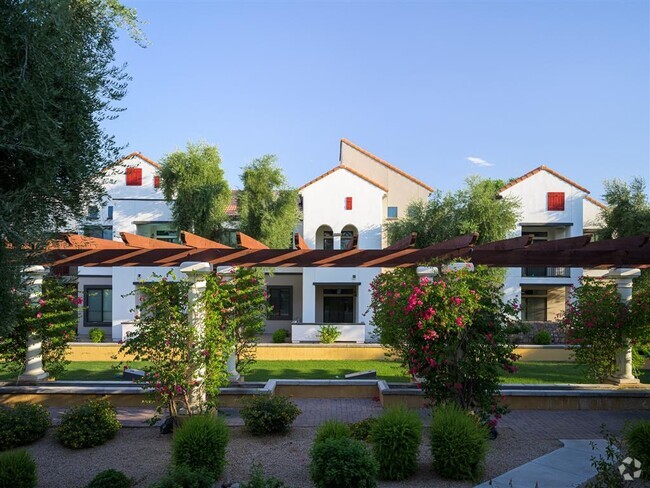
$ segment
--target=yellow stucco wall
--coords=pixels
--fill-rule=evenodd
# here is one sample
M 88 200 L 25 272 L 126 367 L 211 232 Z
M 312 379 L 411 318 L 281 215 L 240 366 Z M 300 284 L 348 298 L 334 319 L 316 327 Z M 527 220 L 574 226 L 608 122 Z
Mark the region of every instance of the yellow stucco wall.
M 260 344 L 257 348 L 257 359 L 262 360 L 381 360 L 386 359 L 386 349 L 378 345 L 337 344 L 331 345 L 309 344 L 284 345 L 280 344 Z M 66 359 L 73 361 L 132 361 L 132 356 L 118 355 L 119 345 L 111 343 L 100 344 L 80 343 L 72 343 Z M 570 361 L 570 353 L 568 349 L 560 348 L 544 348 L 539 347 L 518 347 L 514 351 L 522 356 L 521 361 Z

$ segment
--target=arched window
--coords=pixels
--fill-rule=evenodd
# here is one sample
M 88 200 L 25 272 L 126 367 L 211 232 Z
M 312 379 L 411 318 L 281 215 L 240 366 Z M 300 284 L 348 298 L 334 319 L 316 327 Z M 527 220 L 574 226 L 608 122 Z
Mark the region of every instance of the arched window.
M 334 247 L 333 231 L 330 226 L 325 225 L 321 225 L 318 229 L 316 233 L 316 249 L 333 249 Z
M 355 236 L 358 236 L 358 232 L 355 226 L 351 225 L 347 225 L 342 229 L 341 233 L 340 248 L 345 250 Z

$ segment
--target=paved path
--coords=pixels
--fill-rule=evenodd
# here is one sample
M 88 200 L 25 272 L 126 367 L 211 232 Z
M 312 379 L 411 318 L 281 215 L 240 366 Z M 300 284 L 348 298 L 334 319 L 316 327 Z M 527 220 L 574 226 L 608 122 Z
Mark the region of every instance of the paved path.
M 507 472 L 491 480 L 476 486 L 475 488 L 574 488 L 589 480 L 596 475 L 596 471 L 591 464 L 591 458 L 598 455 L 604 457 L 606 445 L 606 440 L 571 440 L 559 439 L 564 443 L 563 447 Z
M 541 439 L 593 439 L 602 438 L 600 430 L 601 424 L 606 424 L 608 430 L 616 433 L 620 432 L 626 421 L 643 418 L 650 420 L 650 410 L 633 411 L 563 411 L 519 410 L 503 416 L 498 428 L 508 428 L 519 434 Z M 347 422 L 353 422 L 372 416 L 380 415 L 383 409 L 380 403 L 371 399 L 329 399 L 295 398 L 295 402 L 302 411 L 294 425 L 302 427 L 318 426 L 327 419 L 336 419 Z M 123 425 L 130 427 L 147 427 L 146 420 L 152 417 L 154 412 L 152 407 L 121 407 L 117 409 L 119 418 Z M 220 411 L 225 414 L 228 424 L 234 426 L 244 425 L 237 408 L 225 408 Z M 54 424 L 58 423 L 59 416 L 65 408 L 50 408 Z M 421 408 L 420 413 L 426 425 L 429 419 L 429 411 Z

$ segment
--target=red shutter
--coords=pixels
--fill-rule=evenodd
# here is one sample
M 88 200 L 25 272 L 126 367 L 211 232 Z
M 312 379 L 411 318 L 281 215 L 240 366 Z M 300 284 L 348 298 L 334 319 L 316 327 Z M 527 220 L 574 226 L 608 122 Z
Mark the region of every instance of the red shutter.
M 352 197 L 346 197 L 345 200 L 345 210 L 352 210 Z
M 139 168 L 130 167 L 126 169 L 126 186 L 142 186 L 142 170 L 143 169 Z
M 156 175 L 155 177 L 154 175 L 154 188 L 159 188 L 160 186 L 160 176 Z
M 547 197 L 547 209 L 550 211 L 565 211 L 565 192 L 548 192 Z

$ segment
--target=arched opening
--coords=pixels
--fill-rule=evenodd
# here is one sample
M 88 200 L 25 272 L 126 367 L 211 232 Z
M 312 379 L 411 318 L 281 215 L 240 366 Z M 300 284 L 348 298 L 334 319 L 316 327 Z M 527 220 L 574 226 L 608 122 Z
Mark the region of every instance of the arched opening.
M 358 229 L 354 226 L 349 224 L 344 227 L 341 232 L 340 247 L 342 249 L 346 249 L 350 243 L 351 243 L 355 236 L 358 236 Z
M 330 250 L 334 248 L 334 241 L 333 232 L 330 226 L 325 225 L 321 225 L 317 230 L 316 235 L 316 248 L 319 249 L 330 249 Z

